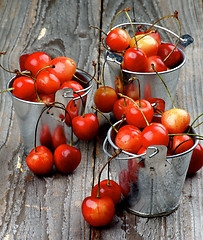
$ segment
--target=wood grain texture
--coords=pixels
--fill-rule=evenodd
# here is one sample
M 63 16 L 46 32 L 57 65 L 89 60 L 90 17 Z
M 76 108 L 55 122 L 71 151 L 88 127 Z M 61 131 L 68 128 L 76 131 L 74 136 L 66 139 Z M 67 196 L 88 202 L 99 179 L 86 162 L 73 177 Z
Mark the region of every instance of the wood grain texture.
M 7 240 L 41 239 L 45 240 L 86 239 L 154 239 L 195 240 L 203 239 L 203 169 L 194 176 L 186 179 L 180 205 L 177 211 L 166 217 L 148 219 L 135 216 L 127 212 L 119 205 L 116 209 L 115 217 L 109 226 L 99 229 L 91 228 L 84 220 L 81 213 L 81 204 L 84 198 L 90 195 L 92 187 L 97 181 L 99 171 L 102 165 L 108 158 L 103 151 L 102 144 L 109 126 L 103 117 L 99 116 L 101 128 L 98 137 L 87 143 L 80 141 L 77 146 L 82 151 L 82 160 L 79 166 L 73 174 L 65 175 L 55 172 L 45 177 L 38 177 L 31 173 L 25 163 L 25 156 L 18 126 L 11 100 L 6 92 L 0 95 L 0 160 L 1 164 L 0 173 L 0 239 Z M 127 7 L 131 8 L 129 15 L 137 21 L 152 22 L 165 15 L 171 14 L 177 9 L 179 13 L 182 29 L 182 34 L 189 34 L 194 38 L 194 42 L 185 49 L 187 61 L 181 72 L 175 98 L 176 106 L 188 109 L 192 120 L 203 111 L 202 48 L 202 24 L 203 20 L 202 1 L 184 0 L 157 0 L 153 1 L 143 0 L 130 1 L 96 0 L 92 1 L 54 0 L 33 0 L 29 1 L 8 0 L 0 2 L 0 18 L 1 22 L 0 33 L 1 38 L 0 51 L 7 51 L 6 55 L 0 57 L 0 64 L 12 70 L 18 67 L 18 59 L 21 54 L 41 50 L 45 51 L 52 57 L 61 55 L 70 57 L 76 61 L 78 67 L 93 74 L 92 60 L 97 61 L 99 71 L 104 60 L 104 50 L 100 44 L 100 32 L 89 27 L 89 25 L 101 27 L 104 31 L 108 31 L 114 15 L 119 11 Z M 13 75 L 1 70 L 0 75 L 0 89 L 5 89 L 8 79 Z M 98 86 L 94 82 L 92 90 L 88 95 L 86 111 L 92 111 L 93 97 L 94 91 Z M 174 21 L 170 20 L 159 23 L 178 32 L 178 26 Z M 114 23 L 129 22 L 125 14 L 120 14 Z M 112 80 L 107 67 L 105 74 L 105 81 L 112 85 Z M 113 180 L 119 180 L 116 171 L 112 166 L 110 175 Z M 197 132 L 203 133 L 202 125 L 197 128 Z M 105 171 L 102 178 L 106 178 Z M 106 116 L 111 118 L 110 113 Z M 97 78 L 101 77 L 98 73 Z M 200 118 L 197 123 L 201 122 Z

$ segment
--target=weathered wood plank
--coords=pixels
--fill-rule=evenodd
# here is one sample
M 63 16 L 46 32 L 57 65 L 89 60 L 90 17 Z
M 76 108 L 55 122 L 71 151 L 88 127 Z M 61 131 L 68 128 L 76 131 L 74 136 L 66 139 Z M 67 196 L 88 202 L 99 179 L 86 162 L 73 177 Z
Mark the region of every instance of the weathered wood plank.
M 98 174 L 101 167 L 108 157 L 103 154 L 102 144 L 109 126 L 103 117 L 99 116 L 101 127 L 99 135 L 95 140 L 87 143 L 79 142 L 78 146 L 82 153 L 82 160 L 80 166 L 73 174 L 65 175 L 54 172 L 46 177 L 38 177 L 31 173 L 26 166 L 20 134 L 11 100 L 6 93 L 0 95 L 0 131 L 1 135 L 0 144 L 0 158 L 1 162 L 0 175 L 0 239 L 7 239 L 136 239 L 203 239 L 202 229 L 203 211 L 202 207 L 203 171 L 199 171 L 194 177 L 186 179 L 180 205 L 177 211 L 166 217 L 149 219 L 135 216 L 126 212 L 121 206 L 117 207 L 115 216 L 111 224 L 105 228 L 97 229 L 91 228 L 84 220 L 81 213 L 81 201 L 90 194 L 93 184 L 97 183 Z M 79 67 L 93 74 L 93 69 L 91 65 L 92 59 L 102 65 L 104 49 L 99 45 L 100 35 L 97 30 L 90 29 L 88 25 L 101 26 L 107 32 L 114 14 L 127 7 L 131 7 L 130 16 L 137 21 L 152 22 L 162 16 L 172 14 L 177 8 L 182 25 L 182 34 L 187 33 L 194 37 L 195 42 L 186 49 L 187 62 L 181 72 L 175 100 L 177 106 L 188 109 L 192 120 L 202 112 L 202 64 L 201 60 L 202 48 L 201 26 L 203 18 L 201 1 L 184 0 L 178 1 L 173 0 L 163 1 L 113 1 L 109 0 L 103 1 L 43 1 L 39 0 L 25 1 L 9 0 L 0 2 L 0 13 L 1 23 L 0 34 L 1 38 L 0 51 L 7 51 L 6 56 L 1 56 L 0 63 L 7 68 L 13 69 L 18 67 L 18 59 L 20 54 L 37 50 L 43 50 L 53 57 L 61 55 L 73 58 Z M 0 89 L 4 89 L 7 81 L 11 75 L 1 70 L 0 75 Z M 91 111 L 94 91 L 97 87 L 95 82 L 88 98 L 86 111 Z M 168 28 L 178 31 L 178 27 L 171 21 L 163 21 Z M 125 14 L 121 14 L 115 21 L 114 25 L 123 21 L 129 22 Z M 117 181 L 118 177 L 115 169 L 111 167 L 111 178 Z M 105 74 L 107 83 L 112 84 L 107 67 Z M 202 133 L 202 126 L 198 126 L 197 131 Z M 23 173 L 19 167 L 18 162 L 22 163 Z M 105 170 L 102 178 L 106 178 Z

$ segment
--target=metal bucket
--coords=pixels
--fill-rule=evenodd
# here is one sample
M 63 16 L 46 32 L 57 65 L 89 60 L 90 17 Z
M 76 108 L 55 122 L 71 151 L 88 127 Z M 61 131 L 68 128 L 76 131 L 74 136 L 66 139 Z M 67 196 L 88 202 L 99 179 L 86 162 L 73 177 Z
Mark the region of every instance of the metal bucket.
M 134 72 L 126 70 L 121 69 L 121 62 L 123 61 L 123 57 L 121 55 L 111 52 L 107 50 L 105 53 L 105 58 L 110 68 L 109 68 L 111 79 L 115 80 L 119 78 L 123 78 L 124 83 L 126 86 L 126 90 L 128 87 L 130 77 L 137 77 L 140 81 L 140 90 L 141 88 L 140 96 L 145 99 L 152 98 L 160 98 L 164 100 L 166 104 L 166 110 L 171 108 L 172 104 L 169 95 L 160 79 L 156 73 L 148 73 Z M 193 38 L 188 35 L 183 35 L 180 39 L 178 47 L 181 53 L 181 60 L 177 66 L 167 71 L 160 72 L 161 76 L 165 82 L 170 92 L 173 99 L 174 99 L 179 76 L 180 74 L 180 70 L 185 63 L 186 57 L 183 49 L 193 42 Z M 164 40 L 164 35 L 169 34 L 169 38 L 175 37 L 176 41 L 178 39 L 178 35 L 174 33 L 168 29 L 157 25 L 152 28 L 154 29 L 158 29 L 161 36 L 163 35 L 162 40 Z M 113 27 L 116 28 L 120 28 L 125 27 L 128 31 L 131 37 L 133 35 L 130 23 L 124 23 Z M 136 80 L 130 82 L 131 88 L 138 92 L 138 86 Z M 133 23 L 134 26 L 151 26 L 151 24 L 145 23 Z
M 7 92 L 11 96 L 20 131 L 23 142 L 25 154 L 27 155 L 34 147 L 35 127 L 38 119 L 45 105 L 44 103 L 26 101 L 15 97 L 11 92 Z M 48 112 L 43 113 L 38 125 L 37 134 L 37 146 L 47 142 L 44 144 L 52 150 L 53 150 L 53 143 L 51 139 L 54 134 L 65 136 L 65 139 L 68 144 L 71 136 L 71 128 L 65 124 L 64 120 L 61 119 L 59 115 L 61 112 L 60 110 L 48 114 Z M 73 99 L 78 109 L 78 115 L 82 114 L 83 103 L 85 106 L 87 94 L 90 92 L 92 85 L 92 79 L 90 75 L 82 71 L 77 69 L 75 75 L 82 80 L 88 84 L 79 83 L 83 84 L 84 89 L 77 92 L 85 92 L 81 95 L 83 102 L 79 96 L 74 98 L 72 97 L 65 97 L 64 93 L 68 93 L 70 90 L 69 88 L 63 89 L 57 91 L 58 101 L 66 106 L 71 99 Z M 7 88 L 12 87 L 13 82 L 16 77 L 12 77 L 7 84 Z M 77 137 L 73 134 L 73 145 L 78 141 Z M 48 139 L 42 140 L 43 136 L 47 135 Z M 73 78 L 76 82 L 78 80 Z
M 194 140 L 194 144 L 193 147 L 183 153 L 170 156 L 166 156 L 167 152 L 167 148 L 164 146 L 149 146 L 145 154 L 137 155 L 124 151 L 111 163 L 116 169 L 118 173 L 120 185 L 124 196 L 123 203 L 125 208 L 130 212 L 136 215 L 144 217 L 154 217 L 167 215 L 176 210 L 179 205 L 181 195 L 183 187 L 193 150 L 198 145 L 198 140 Z M 111 150 L 119 149 L 114 142 L 116 134 L 112 127 L 108 131 L 107 136 L 103 144 L 103 150 L 108 156 L 112 156 Z M 113 125 L 117 127 L 121 121 L 119 121 Z M 196 133 L 193 128 L 191 133 Z M 106 145 L 109 144 L 110 148 Z

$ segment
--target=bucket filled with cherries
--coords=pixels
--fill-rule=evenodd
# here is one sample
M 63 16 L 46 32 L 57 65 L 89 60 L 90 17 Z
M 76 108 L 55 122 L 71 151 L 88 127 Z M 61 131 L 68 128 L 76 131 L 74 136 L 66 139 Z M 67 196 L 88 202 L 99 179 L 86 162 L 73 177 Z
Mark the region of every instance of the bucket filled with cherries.
M 193 41 L 190 37 L 186 36 L 181 37 L 181 32 L 177 35 L 162 27 L 157 27 L 157 22 L 150 24 L 131 23 L 131 19 L 128 24 L 120 24 L 113 28 L 111 23 L 110 33 L 104 33 L 103 44 L 106 49 L 104 66 L 108 62 L 115 83 L 113 87 L 106 85 L 103 76 L 103 85 L 98 88 L 94 95 L 94 109 L 105 117 L 105 113 L 113 113 L 116 120 L 114 124 L 109 121 L 111 125 L 103 144 L 103 150 L 110 157 L 99 172 L 98 183 L 93 188 L 90 196 L 86 197 L 82 204 L 82 212 L 85 220 L 93 226 L 104 226 L 112 221 L 115 211 L 114 206 L 120 202 L 124 208 L 134 214 L 145 217 L 154 217 L 167 215 L 174 211 L 179 205 L 182 190 L 186 175 L 195 174 L 203 165 L 203 149 L 199 142 L 202 136 L 195 131 L 195 123 L 203 114 L 191 121 L 189 113 L 184 109 L 176 107 L 173 100 L 180 70 L 186 59 L 183 49 L 178 46 L 181 41 L 184 47 Z M 178 41 L 174 44 L 163 42 L 159 34 L 160 29 L 174 35 Z M 118 182 L 109 178 L 109 164 L 117 170 Z M 101 181 L 101 173 L 107 165 L 108 179 Z M 142 31 L 140 27 L 135 33 L 134 26 L 147 25 L 146 30 Z M 180 28 L 177 10 L 173 15 L 167 16 L 177 19 Z M 127 13 L 128 9 L 121 11 Z
M 67 57 L 57 57 L 52 59 L 49 55 L 43 52 L 35 52 L 21 55 L 19 59 L 20 70 L 14 70 L 15 76 L 8 81 L 6 90 L 9 94 L 11 96 L 22 137 L 25 153 L 28 154 L 34 148 L 34 140 L 36 141 L 36 145 L 43 145 L 53 151 L 62 143 L 67 143 L 71 138 L 71 124 L 72 118 L 82 115 L 86 102 L 87 95 L 91 89 L 93 76 L 84 71 L 77 68 L 75 61 Z M 78 138 L 73 133 L 72 142 L 77 143 Z M 44 107 L 48 110 L 39 118 L 39 117 Z M 38 119 L 39 120 L 37 131 L 35 129 Z

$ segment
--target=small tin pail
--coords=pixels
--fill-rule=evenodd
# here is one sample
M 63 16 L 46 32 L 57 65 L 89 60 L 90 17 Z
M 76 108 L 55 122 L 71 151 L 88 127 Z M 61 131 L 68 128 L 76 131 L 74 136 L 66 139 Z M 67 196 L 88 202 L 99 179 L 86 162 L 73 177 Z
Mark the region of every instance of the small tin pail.
M 140 87 L 141 91 L 139 96 L 144 99 L 153 98 L 160 98 L 164 100 L 166 104 L 166 110 L 171 108 L 171 101 L 167 92 L 164 86 L 159 77 L 155 72 L 153 73 L 134 72 L 122 69 L 121 68 L 121 64 L 123 60 L 123 56 L 106 50 L 105 53 L 105 58 L 108 62 L 111 79 L 115 80 L 119 78 L 123 80 L 123 81 L 126 86 L 126 90 L 128 87 L 129 79 L 133 77 L 137 77 L 140 81 Z M 178 47 L 181 53 L 181 59 L 179 63 L 173 68 L 169 70 L 165 71 L 159 73 L 165 82 L 170 92 L 173 99 L 174 99 L 179 76 L 180 74 L 180 70 L 185 63 L 186 57 L 184 52 L 184 48 L 193 42 L 193 38 L 187 34 L 182 36 L 181 36 Z M 168 29 L 157 25 L 152 28 L 159 30 L 159 35 L 160 33 L 163 43 L 166 34 L 168 34 L 171 40 L 173 37 L 177 40 L 179 36 Z M 130 23 L 124 23 L 113 27 L 116 28 L 121 28 L 125 27 L 128 31 L 130 36 L 134 36 L 133 35 Z M 152 24 L 146 23 L 133 23 L 133 27 L 140 26 L 148 27 Z M 135 80 L 130 82 L 131 85 L 130 88 L 135 90 L 138 89 L 137 81 Z
M 35 129 L 37 121 L 45 105 L 44 103 L 36 102 L 25 101 L 21 99 L 15 97 L 12 92 L 8 92 L 11 97 L 14 106 L 15 114 L 17 118 L 23 143 L 26 156 L 34 147 Z M 37 130 L 37 136 L 36 141 L 37 145 L 44 145 L 48 147 L 52 150 L 57 141 L 60 142 L 60 138 L 64 138 L 67 143 L 70 143 L 71 132 L 71 128 L 65 124 L 64 119 L 61 119 L 59 115 L 61 111 L 52 112 L 52 114 L 46 114 L 49 113 L 45 111 L 40 119 Z M 90 92 L 92 85 L 92 77 L 87 73 L 77 69 L 75 75 L 77 76 L 72 80 L 78 81 L 77 78 L 81 79 L 83 81 L 79 83 L 83 86 L 84 90 L 77 91 L 78 93 L 82 92 L 81 97 L 69 97 L 65 97 L 64 93 L 71 89 L 66 89 L 58 90 L 56 94 L 63 101 L 59 103 L 65 104 L 65 108 L 69 102 L 73 99 L 75 107 L 77 107 L 78 115 L 82 115 L 83 103 L 85 106 L 87 94 Z M 7 88 L 12 87 L 13 82 L 16 77 L 13 77 L 7 84 Z M 73 134 L 73 144 L 77 142 L 77 137 Z M 65 111 L 62 112 L 65 114 Z
M 195 139 L 193 147 L 182 153 L 170 156 L 166 156 L 167 152 L 167 147 L 161 145 L 152 146 L 148 147 L 146 154 L 137 155 L 124 151 L 113 161 L 111 163 L 111 169 L 113 165 L 118 173 L 119 181 L 124 197 L 123 202 L 125 209 L 136 215 L 144 217 L 154 217 L 167 215 L 176 210 L 179 205 L 181 195 L 191 157 L 193 150 L 198 144 L 198 140 Z M 108 131 L 107 136 L 103 144 L 103 150 L 110 158 L 112 155 L 111 150 L 119 149 L 114 142 L 116 134 L 112 127 Z M 121 121 L 119 121 L 113 125 L 117 127 Z M 195 133 L 193 128 L 190 133 Z

